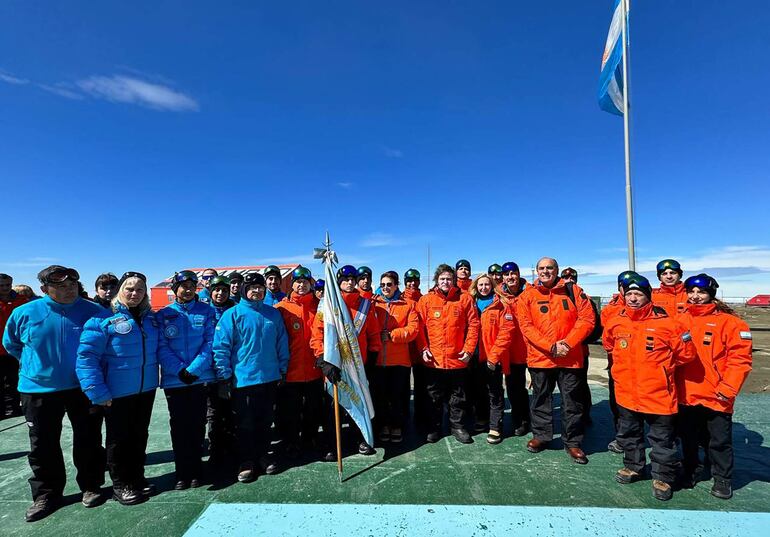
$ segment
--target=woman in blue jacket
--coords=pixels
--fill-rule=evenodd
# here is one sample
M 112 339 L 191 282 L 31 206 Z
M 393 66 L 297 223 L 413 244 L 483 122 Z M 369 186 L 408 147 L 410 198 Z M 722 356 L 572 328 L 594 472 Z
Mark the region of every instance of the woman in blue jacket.
M 157 356 L 159 337 L 158 321 L 150 308 L 145 275 L 128 271 L 120 279 L 118 295 L 112 301 L 112 313 L 103 318 L 93 318 L 85 324 L 77 354 L 76 373 L 83 391 L 93 403 L 105 407 L 107 464 L 113 484 L 114 499 L 124 505 L 133 505 L 144 501 L 153 490 L 144 478 L 144 465 L 149 426 L 158 380 L 158 367 Z
M 169 410 L 171 435 L 177 481 L 174 488 L 180 490 L 200 487 L 202 447 L 205 436 L 207 401 L 207 384 L 215 381 L 212 352 L 215 318 L 214 308 L 198 300 L 196 295 L 197 277 L 192 271 L 182 271 L 175 274 L 172 280 L 172 290 L 176 297 L 175 302 L 157 312 L 161 333 L 158 356 L 161 366 L 161 386 L 164 390 Z

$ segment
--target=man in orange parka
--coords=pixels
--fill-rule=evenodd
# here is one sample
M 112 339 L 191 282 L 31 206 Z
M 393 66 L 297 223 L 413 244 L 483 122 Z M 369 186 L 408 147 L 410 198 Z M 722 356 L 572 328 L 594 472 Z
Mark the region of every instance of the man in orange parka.
M 337 270 L 337 283 L 340 288 L 342 296 L 358 333 L 358 342 L 362 358 L 368 370 L 376 363 L 378 353 L 381 349 L 380 326 L 373 308 L 372 301 L 361 296 L 356 287 L 358 271 L 353 265 L 344 265 Z M 314 319 L 310 345 L 316 358 L 316 364 L 329 382 L 336 383 L 340 377 L 339 369 L 333 365 L 323 360 L 324 346 L 324 324 L 323 317 L 319 311 Z M 324 433 L 328 442 L 334 438 L 333 418 L 330 412 L 324 425 Z M 373 455 L 375 451 L 373 447 L 368 445 L 361 436 L 358 448 L 360 454 L 367 455 Z M 336 460 L 336 455 L 330 451 L 323 459 L 332 461 Z M 329 442 L 329 447 L 335 444 Z
M 379 353 L 374 371 L 373 386 L 373 397 L 375 409 L 376 421 L 380 430 L 379 435 L 381 441 L 401 442 L 403 429 L 408 410 L 411 365 L 410 344 L 416 339 L 420 323 L 413 301 L 404 299 L 398 287 L 399 277 L 395 271 L 389 271 L 381 274 L 379 291 L 374 297 L 375 313 L 382 329 L 381 336 L 382 348 Z
M 645 277 L 637 275 L 622 283 L 626 306 L 621 312 L 610 319 L 604 333 L 603 346 L 613 357 L 612 373 L 620 417 L 617 438 L 624 451 L 624 467 L 616 473 L 616 480 L 623 485 L 639 480 L 645 464 L 644 425 L 648 425 L 647 439 L 651 447 L 651 461 L 654 497 L 664 501 L 670 499 L 679 464 L 679 458 L 675 444 L 675 426 L 678 399 L 675 383 L 675 369 L 696 357 L 690 334 L 682 323 L 671 317 L 661 308 L 651 303 L 652 288 Z
M 462 292 L 468 292 L 472 283 L 471 272 L 471 265 L 469 261 L 465 259 L 459 259 L 455 265 L 456 285 Z
M 312 274 L 307 268 L 300 266 L 291 273 L 292 285 L 291 293 L 275 306 L 281 314 L 289 337 L 289 363 L 285 381 L 278 389 L 276 409 L 276 424 L 280 432 L 284 451 L 289 458 L 296 458 L 302 454 L 302 447 L 311 447 L 317 443 L 317 436 L 324 398 L 323 377 L 320 369 L 315 364 L 316 360 L 310 345 L 313 322 L 318 305 L 318 299 L 314 296 L 311 286 Z
M 527 286 L 526 280 L 520 276 L 520 270 L 516 262 L 508 261 L 503 264 L 502 269 L 503 282 L 499 289 L 504 302 L 508 305 L 514 316 L 515 328 L 512 333 L 508 351 L 508 365 L 505 374 L 506 389 L 511 408 L 514 436 L 523 436 L 531 431 L 530 422 L 529 395 L 526 382 L 527 358 L 527 343 L 520 329 L 517 318 L 516 305 L 519 296 L 523 293 Z
M 467 397 L 466 390 L 468 362 L 476 348 L 479 337 L 479 320 L 475 304 L 469 294 L 461 291 L 456 285 L 455 272 L 450 265 L 442 264 L 437 267 L 434 276 L 435 287 L 420 299 L 417 305 L 417 311 L 421 321 L 421 328 L 417 339 L 427 371 L 427 388 L 431 405 L 428 442 L 433 443 L 439 440 L 443 414 L 443 405 L 447 401 L 449 409 L 449 418 L 452 434 L 460 443 L 472 443 L 472 439 L 465 428 L 467 409 Z
M 17 387 L 18 381 L 19 361 L 8 353 L 0 342 L 0 419 L 6 417 L 17 416 L 21 414 L 20 397 Z M 28 302 L 27 298 L 17 294 L 12 289 L 13 280 L 11 276 L 0 272 L 0 340 L 12 311 L 16 308 Z
M 665 309 L 669 316 L 674 317 L 678 314 L 685 311 L 687 302 L 687 294 L 682 280 L 683 272 L 678 261 L 671 259 L 664 259 L 657 264 L 656 269 L 658 278 L 661 284 L 659 288 L 654 289 L 652 295 L 652 303 Z
M 413 400 L 414 422 L 417 427 L 423 430 L 427 428 L 429 411 L 429 405 L 427 391 L 427 383 L 425 371 L 426 367 L 423 363 L 420 348 L 419 350 L 416 338 L 409 346 L 412 367 L 413 387 Z M 421 280 L 421 274 L 417 269 L 411 268 L 404 273 L 404 289 L 402 295 L 405 300 L 412 301 L 416 304 L 422 296 L 420 288 Z M 406 408 L 408 408 L 410 394 L 406 393 Z
M 573 296 L 568 295 L 568 289 L 559 276 L 558 264 L 555 259 L 546 257 L 539 260 L 536 267 L 538 280 L 524 291 L 517 301 L 517 317 L 520 329 L 527 341 L 527 363 L 532 381 L 531 424 L 533 435 L 526 448 L 533 453 L 541 452 L 553 438 L 552 393 L 558 383 L 562 399 L 562 439 L 565 449 L 574 462 L 585 465 L 588 460 L 581 447 L 584 432 L 582 391 L 580 370 L 584 359 L 582 342 L 591 332 L 595 323 L 594 313 L 588 297 L 576 284 L 573 288 Z

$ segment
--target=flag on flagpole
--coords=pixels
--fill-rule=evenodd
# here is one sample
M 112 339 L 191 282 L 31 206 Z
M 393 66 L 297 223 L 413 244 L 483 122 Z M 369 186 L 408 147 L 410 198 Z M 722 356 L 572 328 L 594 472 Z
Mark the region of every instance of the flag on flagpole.
M 600 108 L 611 113 L 622 116 L 624 107 L 623 100 L 623 93 L 625 89 L 622 65 L 623 47 L 622 38 L 623 26 L 626 22 L 623 17 L 623 11 L 622 0 L 615 0 L 613 15 L 602 59 L 598 93 L 598 100 Z
M 375 445 L 371 419 L 374 417 L 374 410 L 360 348 L 358 342 L 358 331 L 363 328 L 364 322 L 354 323 L 343 299 L 334 272 L 334 262 L 336 255 L 328 247 L 324 255 L 324 273 L 326 284 L 324 295 L 319 304 L 317 315 L 321 315 L 324 322 L 324 360 L 340 369 L 341 380 L 337 383 L 339 403 L 349 414 L 361 431 L 365 441 L 371 446 Z M 326 382 L 326 389 L 333 397 L 333 385 Z M 367 314 L 374 315 L 373 307 Z

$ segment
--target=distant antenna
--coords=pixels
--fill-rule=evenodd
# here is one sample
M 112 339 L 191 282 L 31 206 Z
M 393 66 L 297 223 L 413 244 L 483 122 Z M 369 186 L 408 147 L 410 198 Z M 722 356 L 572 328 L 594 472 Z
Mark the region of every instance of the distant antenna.
M 430 244 L 428 244 L 427 249 L 427 270 L 426 277 L 430 279 L 431 269 L 431 249 Z M 430 289 L 430 284 L 429 287 Z

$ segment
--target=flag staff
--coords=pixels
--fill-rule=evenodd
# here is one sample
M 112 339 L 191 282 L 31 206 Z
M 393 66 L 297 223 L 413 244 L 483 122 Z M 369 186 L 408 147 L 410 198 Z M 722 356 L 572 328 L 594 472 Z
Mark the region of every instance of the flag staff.
M 628 252 L 629 270 L 636 271 L 634 220 L 631 176 L 630 159 L 629 107 L 628 104 L 630 90 L 628 73 L 629 71 L 629 54 L 627 44 L 627 26 L 628 20 L 629 0 L 621 0 L 622 18 L 622 25 L 623 89 L 623 103 L 624 133 L 626 192 L 627 228 Z

